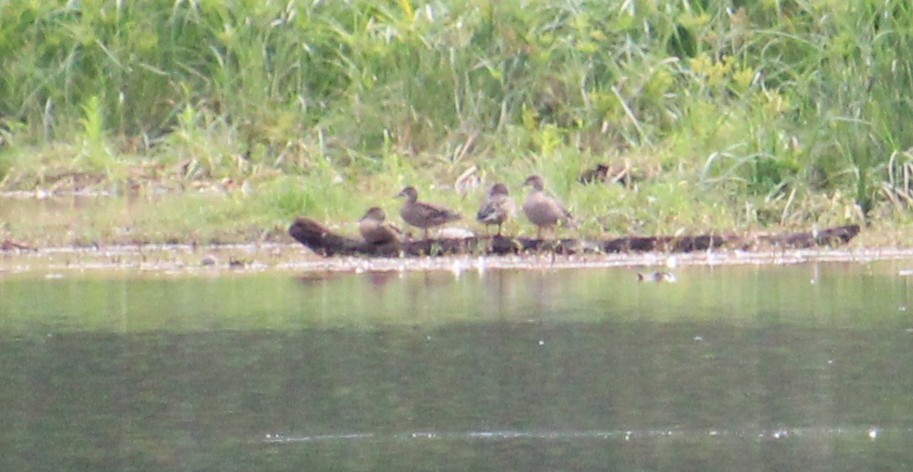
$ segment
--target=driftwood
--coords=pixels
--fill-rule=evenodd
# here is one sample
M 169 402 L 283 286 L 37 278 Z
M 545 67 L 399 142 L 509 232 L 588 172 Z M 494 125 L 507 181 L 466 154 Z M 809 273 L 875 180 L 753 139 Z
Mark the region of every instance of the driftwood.
M 345 255 L 356 255 L 389 257 L 466 254 L 512 254 L 524 252 L 550 252 L 561 254 L 648 252 L 667 252 L 680 253 L 713 249 L 750 249 L 762 247 L 793 248 L 807 248 L 845 244 L 860 232 L 859 225 L 849 225 L 829 228 L 819 231 L 747 236 L 727 235 L 626 237 L 604 240 L 567 239 L 545 240 L 520 237 L 482 236 L 457 239 L 439 239 L 406 241 L 376 245 L 338 234 L 310 218 L 300 217 L 289 228 L 289 234 L 296 240 L 316 253 L 326 256 Z
M 0 241 L 0 251 L 34 251 L 38 250 L 33 247 L 26 244 L 20 243 L 7 239 Z

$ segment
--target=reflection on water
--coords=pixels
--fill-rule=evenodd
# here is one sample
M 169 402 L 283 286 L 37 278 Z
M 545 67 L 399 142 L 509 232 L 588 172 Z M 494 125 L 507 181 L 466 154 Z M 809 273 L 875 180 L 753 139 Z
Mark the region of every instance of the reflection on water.
M 907 278 L 897 277 L 898 264 L 680 269 L 675 284 L 638 284 L 635 270 L 546 271 L 466 273 L 365 274 L 322 277 L 269 275 L 199 279 L 116 279 L 8 280 L 0 283 L 0 425 L 0 470 L 351 470 L 609 470 L 849 470 L 902 467 L 913 459 L 907 447 L 913 437 L 913 323 L 908 314 Z

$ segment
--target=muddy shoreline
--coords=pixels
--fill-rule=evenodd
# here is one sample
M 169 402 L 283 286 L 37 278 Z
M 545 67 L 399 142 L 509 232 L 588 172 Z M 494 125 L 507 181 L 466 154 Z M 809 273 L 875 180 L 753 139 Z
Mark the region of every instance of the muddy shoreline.
M 706 251 L 681 254 L 662 253 L 559 255 L 468 256 L 408 258 L 324 257 L 315 254 L 296 243 L 269 243 L 265 244 L 236 244 L 211 246 L 177 245 L 131 245 L 100 247 L 53 247 L 36 250 L 14 250 L 0 251 L 0 278 L 15 276 L 41 276 L 52 278 L 66 275 L 91 274 L 216 276 L 268 272 L 284 272 L 304 274 L 320 274 L 384 272 L 444 271 L 459 275 L 465 272 L 483 272 L 489 270 L 540 270 L 622 268 L 661 268 L 689 266 L 748 265 L 778 265 L 812 263 L 862 263 L 881 260 L 913 259 L 913 249 L 874 248 L 804 249 L 749 251 Z

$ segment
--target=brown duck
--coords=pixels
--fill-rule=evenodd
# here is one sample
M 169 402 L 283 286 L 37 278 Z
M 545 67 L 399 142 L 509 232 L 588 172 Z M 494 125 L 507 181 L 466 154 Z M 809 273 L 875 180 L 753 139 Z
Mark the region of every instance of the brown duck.
M 378 207 L 371 207 L 359 221 L 359 231 L 364 240 L 370 244 L 386 244 L 400 241 L 402 237 L 401 233 L 398 228 L 387 222 L 384 210 Z
M 418 194 L 416 189 L 412 186 L 408 186 L 395 196 L 398 198 L 405 196 L 406 200 L 400 210 L 400 215 L 407 224 L 420 228 L 424 230 L 424 238 L 428 239 L 428 229 L 462 218 L 460 214 L 440 206 L 418 201 Z
M 573 228 L 576 224 L 572 216 L 557 199 L 545 194 L 543 181 L 538 175 L 531 175 L 525 181 L 523 186 L 531 186 L 532 189 L 527 196 L 522 208 L 529 221 L 537 226 L 537 238 L 541 239 L 542 228 L 551 228 L 560 223 Z
M 606 182 L 609 170 L 608 166 L 604 164 L 598 164 L 595 168 L 589 169 L 582 173 L 579 178 L 578 181 L 583 184 L 588 184 L 598 182 L 602 183 Z
M 581 174 L 578 180 L 581 184 L 602 183 L 608 184 L 617 183 L 625 187 L 628 187 L 638 180 L 642 180 L 643 176 L 635 174 L 627 165 L 615 165 L 609 166 L 605 164 L 599 164 L 595 167 L 587 170 Z
M 503 223 L 512 217 L 516 208 L 514 201 L 510 198 L 508 189 L 503 183 L 496 183 L 491 187 L 485 200 L 478 211 L 476 217 L 477 221 L 486 225 L 498 225 L 498 229 L 497 236 L 501 236 L 501 232 Z

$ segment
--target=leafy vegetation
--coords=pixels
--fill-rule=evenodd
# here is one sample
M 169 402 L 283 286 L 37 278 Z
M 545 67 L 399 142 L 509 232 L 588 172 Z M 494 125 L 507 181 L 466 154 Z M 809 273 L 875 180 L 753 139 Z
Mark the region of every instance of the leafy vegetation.
M 251 189 L 250 196 L 204 207 L 210 225 L 246 229 L 255 224 L 278 227 L 300 213 L 335 222 L 356 219 L 369 205 L 394 206 L 392 195 L 408 182 L 434 200 L 473 213 L 486 185 L 502 179 L 516 195 L 526 174 L 538 172 L 583 220 L 582 232 L 642 233 L 879 221 L 906 224 L 913 193 L 913 123 L 910 119 L 913 60 L 902 52 L 913 49 L 913 6 L 902 0 L 661 1 L 513 0 L 263 1 L 61 1 L 9 2 L 0 5 L 0 182 L 4 190 L 101 190 L 118 195 L 181 192 L 212 186 Z M 642 178 L 626 186 L 579 186 L 578 173 L 598 163 L 625 165 Z M 158 214 L 154 205 L 131 224 L 157 225 L 183 216 Z M 481 185 L 457 192 L 456 179 L 472 168 Z

